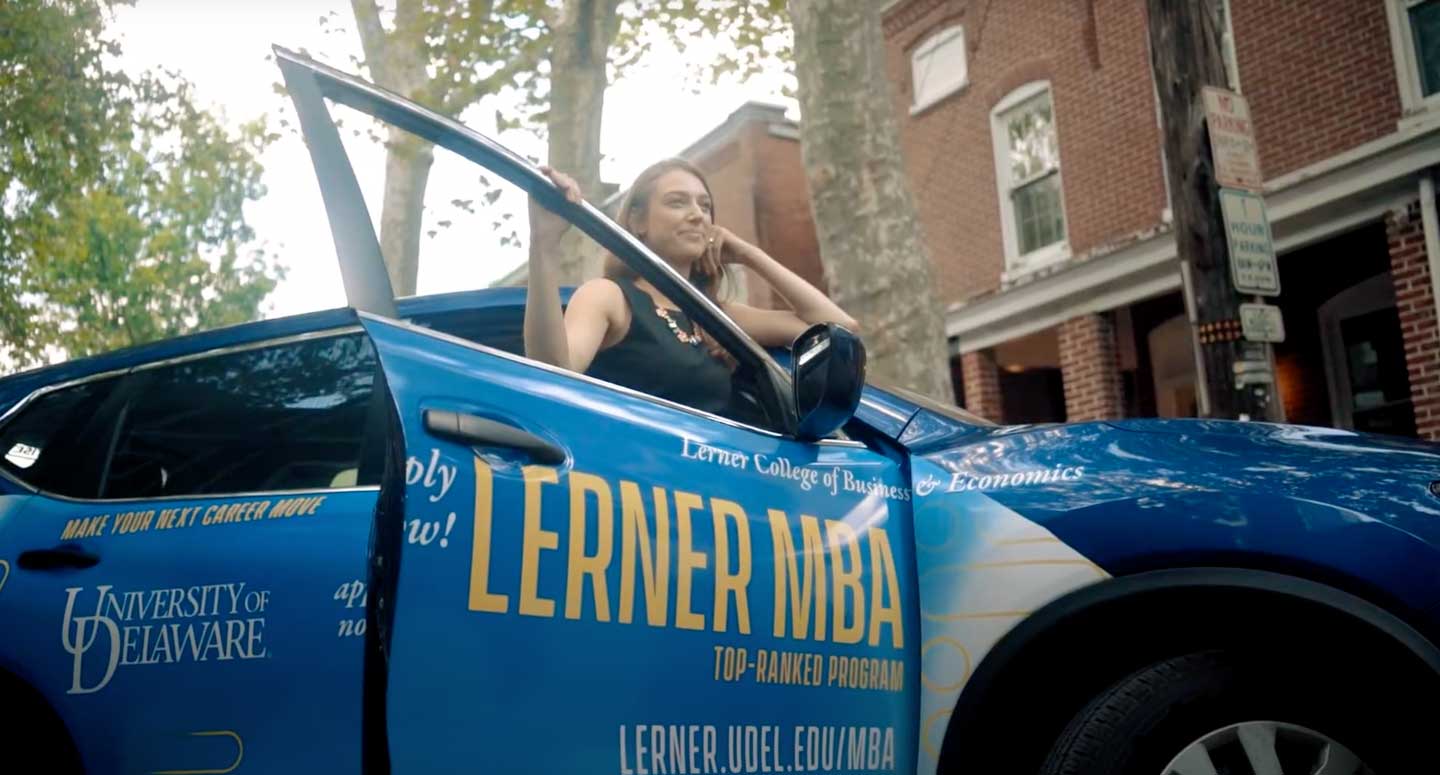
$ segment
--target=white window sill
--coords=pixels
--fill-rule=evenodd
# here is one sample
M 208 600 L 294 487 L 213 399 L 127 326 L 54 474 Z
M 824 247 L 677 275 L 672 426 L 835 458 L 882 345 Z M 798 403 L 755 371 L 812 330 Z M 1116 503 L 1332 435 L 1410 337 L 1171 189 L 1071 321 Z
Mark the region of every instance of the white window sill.
M 1011 284 L 1024 279 L 1040 271 L 1069 260 L 1072 254 L 1067 240 L 1063 240 L 1019 257 L 1007 257 L 1006 267 L 1001 276 L 1002 284 Z
M 952 96 L 965 90 L 969 84 L 968 77 L 964 80 L 947 90 L 931 96 L 924 101 L 914 104 L 910 108 L 909 113 L 911 117 L 915 117 L 923 113 Z
M 1397 130 L 1404 131 L 1434 126 L 1440 126 L 1440 92 L 1419 103 L 1405 108 L 1401 118 L 1397 123 Z

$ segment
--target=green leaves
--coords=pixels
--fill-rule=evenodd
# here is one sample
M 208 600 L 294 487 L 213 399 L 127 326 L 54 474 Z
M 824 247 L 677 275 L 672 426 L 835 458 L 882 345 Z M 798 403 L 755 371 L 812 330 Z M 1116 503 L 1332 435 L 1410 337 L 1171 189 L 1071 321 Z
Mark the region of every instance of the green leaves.
M 618 75 L 627 67 L 643 59 L 656 40 L 667 39 L 683 53 L 689 44 L 708 43 L 714 59 L 694 62 L 689 68 L 689 77 L 695 90 L 727 80 L 743 81 L 778 63 L 793 77 L 793 36 L 784 0 L 649 0 L 641 3 L 625 6 L 622 11 L 623 24 L 617 37 L 612 63 Z
M 489 95 L 513 90 L 522 100 L 508 115 L 497 115 L 497 129 L 535 128 L 545 120 L 551 95 L 548 69 L 563 3 L 558 0 L 395 0 L 383 10 L 376 0 L 351 0 L 370 73 L 383 85 L 452 117 Z M 784 0 L 641 0 L 617 5 L 617 34 L 606 58 L 616 76 L 643 59 L 658 41 L 668 40 L 680 47 L 708 40 L 715 43 L 716 60 L 695 63 L 696 79 L 714 82 L 722 78 L 743 79 L 776 62 L 790 65 L 793 39 Z
M 705 81 L 740 80 L 778 62 L 789 64 L 792 37 L 784 0 L 387 0 L 350 0 L 370 76 L 389 89 L 449 116 L 457 116 L 489 95 L 499 95 L 504 108 L 495 112 L 496 132 L 525 131 L 550 141 L 550 161 L 575 174 L 587 192 L 598 190 L 600 154 L 597 147 L 604 87 L 667 40 L 682 50 L 691 43 L 706 43 L 716 59 L 696 62 L 689 74 L 696 91 Z M 412 287 L 419 264 L 417 249 L 422 228 L 414 198 L 424 199 L 424 184 L 409 186 L 415 171 L 399 164 L 396 182 L 387 181 L 381 236 L 382 249 L 400 287 Z M 502 245 L 518 240 L 511 225 L 498 221 L 493 223 Z M 490 205 L 499 191 L 482 194 Z
M 264 193 L 258 156 L 275 137 L 259 120 L 232 132 L 195 104 L 186 81 L 149 74 L 133 79 L 106 67 L 105 59 L 119 50 L 102 36 L 105 5 L 97 0 L 76 0 L 61 4 L 40 0 L 8 0 L 0 8 L 0 114 L 0 206 L 0 352 L 11 365 L 35 365 L 59 353 L 78 356 L 256 318 L 260 304 L 281 275 L 259 246 L 242 210 Z

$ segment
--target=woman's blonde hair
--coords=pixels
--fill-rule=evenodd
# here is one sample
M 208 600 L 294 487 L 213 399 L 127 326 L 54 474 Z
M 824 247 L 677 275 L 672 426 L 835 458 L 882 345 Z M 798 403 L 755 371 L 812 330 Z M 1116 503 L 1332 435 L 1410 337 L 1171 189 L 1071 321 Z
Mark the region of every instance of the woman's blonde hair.
M 710 223 L 715 223 L 714 198 L 704 173 L 692 163 L 682 158 L 675 157 L 662 160 L 651 165 L 638 174 L 622 201 L 617 216 L 617 222 L 630 233 L 643 240 L 636 227 L 647 217 L 658 179 L 668 172 L 679 170 L 689 173 L 700 181 L 711 201 Z M 719 295 L 727 277 L 726 267 L 707 249 L 692 266 L 688 279 L 692 284 L 713 301 L 719 302 Z M 612 279 L 634 279 L 637 274 L 612 253 L 606 255 L 603 275 Z

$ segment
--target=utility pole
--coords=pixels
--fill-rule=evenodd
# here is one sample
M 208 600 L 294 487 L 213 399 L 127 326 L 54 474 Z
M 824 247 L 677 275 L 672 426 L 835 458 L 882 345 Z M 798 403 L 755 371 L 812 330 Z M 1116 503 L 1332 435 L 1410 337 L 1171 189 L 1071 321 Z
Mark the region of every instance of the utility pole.
M 1212 143 L 1211 132 L 1250 131 L 1247 105 L 1228 89 L 1219 3 L 1212 0 L 1147 0 L 1150 49 L 1162 120 L 1163 139 L 1173 212 L 1173 225 L 1188 309 L 1195 332 L 1198 395 L 1202 416 L 1226 419 L 1279 420 L 1281 414 L 1271 366 L 1270 339 L 1253 333 L 1254 313 L 1270 313 L 1278 323 L 1278 309 L 1266 305 L 1246 304 L 1247 325 L 1242 328 L 1242 298 L 1233 278 L 1239 276 L 1252 286 L 1273 282 L 1273 288 L 1246 288 L 1251 293 L 1278 294 L 1278 275 L 1259 185 L 1258 161 L 1246 182 L 1228 181 L 1222 195 Z M 1207 122 L 1207 101 L 1213 114 L 1222 107 L 1243 111 L 1230 125 L 1210 127 Z M 1228 187 L 1243 185 L 1249 190 Z

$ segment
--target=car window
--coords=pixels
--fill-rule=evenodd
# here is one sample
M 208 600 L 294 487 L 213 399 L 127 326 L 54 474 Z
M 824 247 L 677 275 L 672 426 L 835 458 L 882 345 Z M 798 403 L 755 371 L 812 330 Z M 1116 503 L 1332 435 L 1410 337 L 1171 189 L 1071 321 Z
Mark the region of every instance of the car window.
M 383 414 L 375 395 L 377 359 L 369 339 L 357 333 L 221 354 L 137 371 L 135 395 L 122 412 L 120 427 L 100 498 L 135 498 L 328 488 L 378 484 Z
M 523 325 L 524 308 L 520 304 L 510 307 L 461 309 L 415 315 L 409 319 L 415 324 L 477 343 L 524 358 Z
M 96 496 L 102 462 L 112 435 L 105 407 L 115 395 L 122 379 L 115 377 L 88 381 L 40 394 L 19 409 L 0 429 L 0 448 L 4 454 L 0 466 L 11 476 L 40 490 L 70 497 L 87 498 Z
M 528 196 L 523 190 L 444 147 L 429 146 L 432 157 L 419 229 L 416 294 L 439 294 L 497 286 L 526 286 L 529 237 Z M 631 333 L 609 358 L 597 357 L 585 375 L 767 430 L 779 430 L 782 422 L 775 407 L 765 407 L 755 374 L 733 353 L 712 359 L 723 366 L 718 378 L 730 382 L 703 396 L 688 396 L 678 375 L 710 370 L 711 363 L 692 356 L 713 344 L 691 345 L 692 324 L 684 312 L 627 295 L 627 302 L 644 320 L 632 325 Z M 494 310 L 452 311 L 413 316 L 416 323 L 524 357 L 522 329 L 525 310 L 518 307 L 501 313 Z M 345 106 L 331 104 L 331 114 L 348 128 L 371 126 L 371 132 L 359 130 L 340 133 L 346 151 L 361 180 L 383 180 L 385 154 L 366 138 L 371 134 L 389 137 L 392 144 L 412 135 Z M 604 275 L 628 276 L 598 243 L 573 226 L 567 234 L 563 259 L 579 269 L 567 275 L 567 287 Z M 671 368 L 660 367 L 637 354 L 647 352 L 645 341 L 668 336 L 685 343 Z M 721 300 L 737 300 L 742 287 L 738 268 L 720 290 Z M 372 220 L 384 209 L 376 187 L 363 188 Z M 613 215 L 619 196 L 607 202 L 591 202 Z M 398 244 L 382 244 L 382 252 L 401 249 Z M 386 254 L 387 262 L 395 263 L 397 256 Z M 675 350 L 675 341 L 662 342 Z

